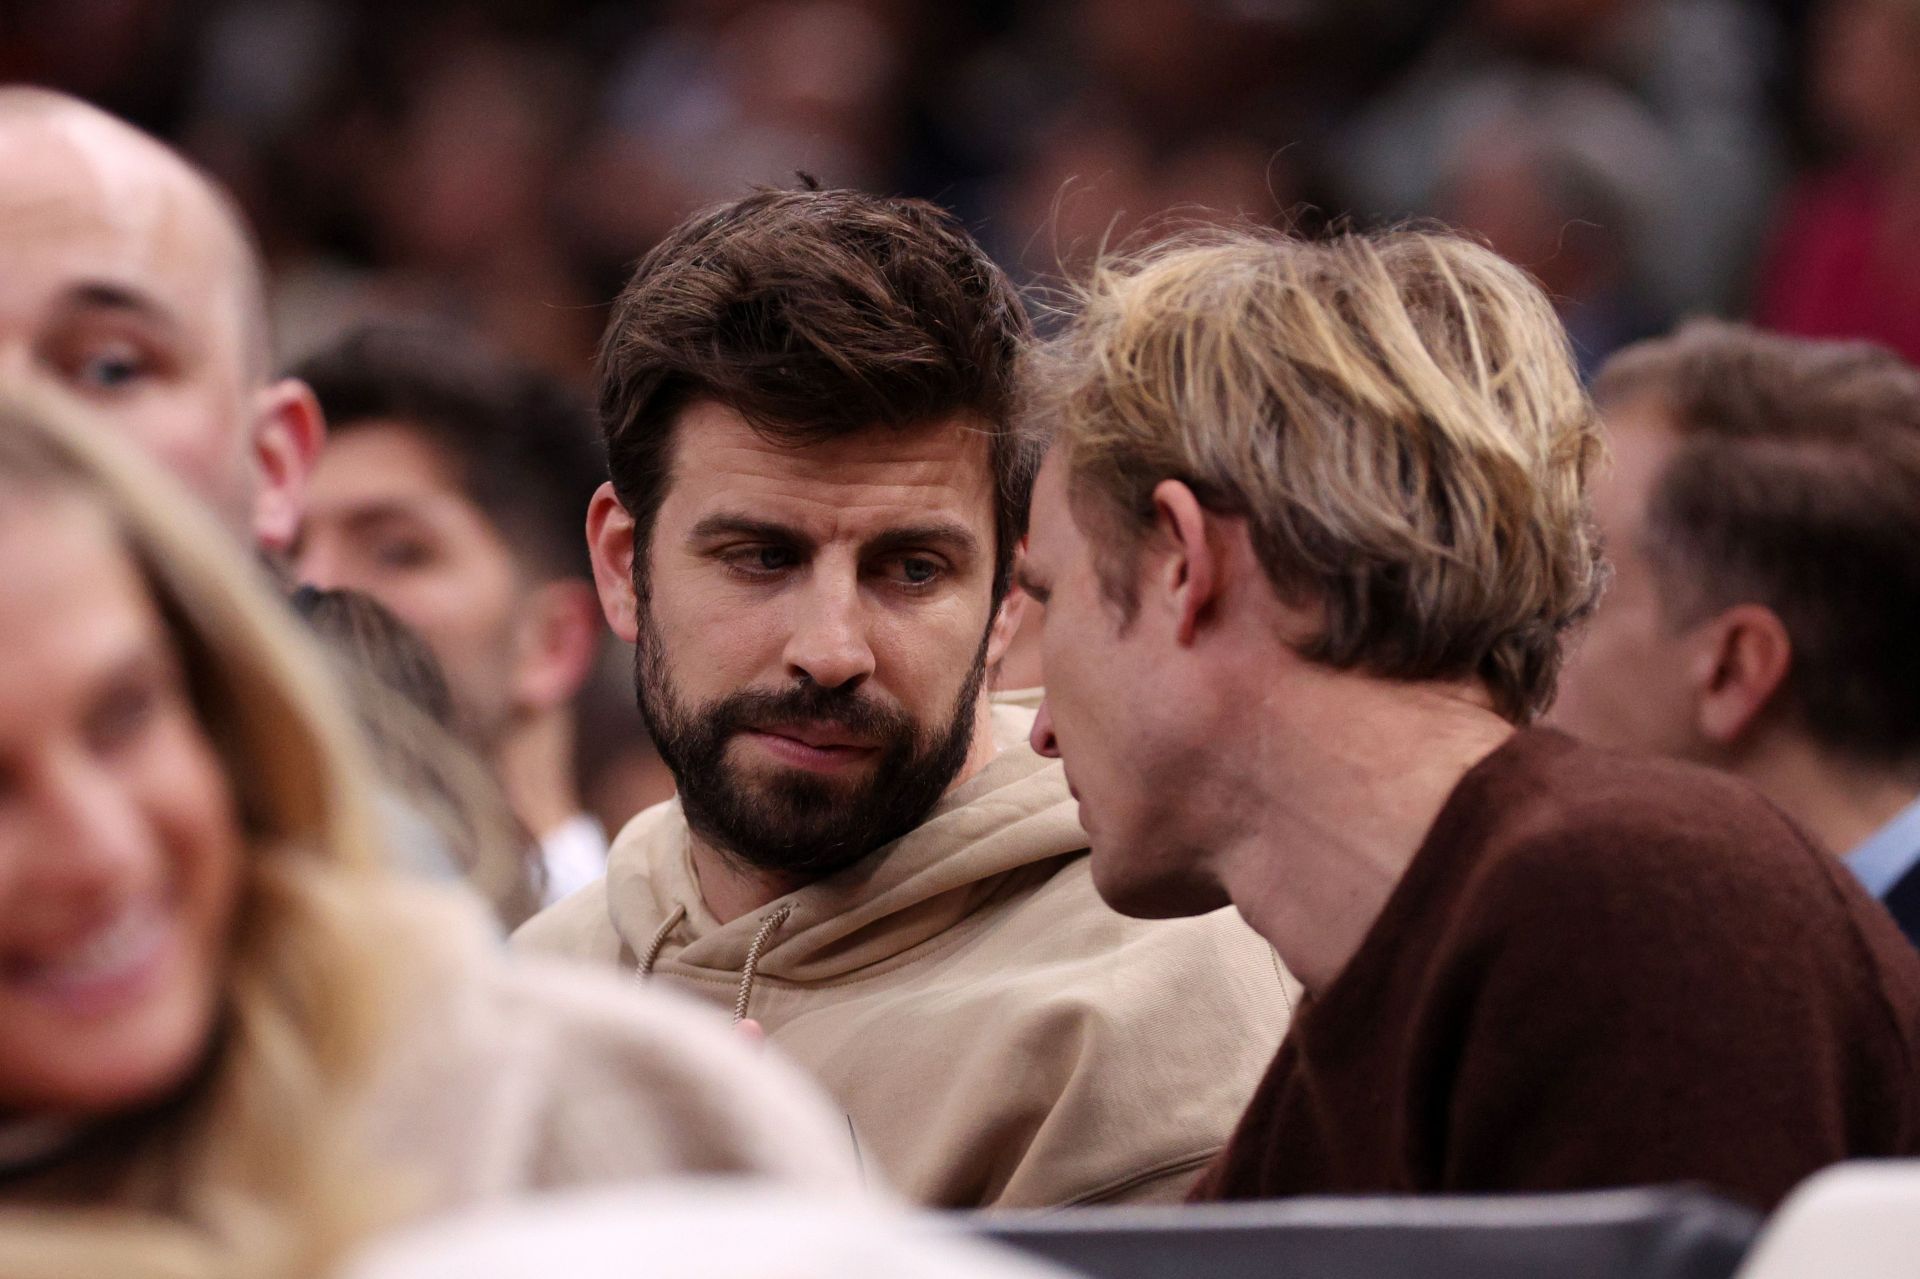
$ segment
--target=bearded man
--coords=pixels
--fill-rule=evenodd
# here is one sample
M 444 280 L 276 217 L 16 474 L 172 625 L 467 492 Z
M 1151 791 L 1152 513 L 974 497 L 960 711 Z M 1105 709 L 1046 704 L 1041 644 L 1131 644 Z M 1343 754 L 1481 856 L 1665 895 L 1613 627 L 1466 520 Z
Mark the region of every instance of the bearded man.
M 729 1005 L 824 1083 L 847 1112 L 850 1141 L 885 1178 L 922 1204 L 1029 1206 L 1180 1198 L 1224 1140 L 1289 1016 L 1291 987 L 1270 950 L 1232 911 L 1172 923 L 1127 920 L 1103 906 L 1088 874 L 1087 843 L 1061 770 L 1025 745 L 1032 711 L 990 701 L 983 678 L 1014 632 L 1022 597 L 1009 592 L 1038 455 L 1011 420 L 1015 367 L 1030 330 L 1016 293 L 966 232 L 934 205 L 837 191 L 765 191 L 691 219 L 645 257 L 618 303 L 601 355 L 601 412 L 613 480 L 593 498 L 587 530 L 602 605 L 615 631 L 636 643 L 639 704 L 681 794 L 634 819 L 613 844 L 607 877 L 525 925 L 516 945 L 622 965 Z

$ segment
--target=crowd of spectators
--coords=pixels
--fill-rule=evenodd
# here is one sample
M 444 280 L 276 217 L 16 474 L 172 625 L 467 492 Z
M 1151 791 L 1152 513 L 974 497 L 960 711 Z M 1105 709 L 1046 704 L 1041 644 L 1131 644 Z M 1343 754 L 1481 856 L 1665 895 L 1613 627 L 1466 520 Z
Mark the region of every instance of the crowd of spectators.
M 1691 313 L 1760 314 L 1774 324 L 1823 335 L 1864 328 L 1911 354 L 1920 348 L 1920 284 L 1899 257 L 1920 119 L 1920 47 L 1905 0 L 1079 0 L 1029 5 L 1000 0 L 677 0 L 376 4 L 361 0 L 95 0 L 31 6 L 0 47 L 0 77 L 66 87 L 179 145 L 237 191 L 270 255 L 283 356 L 300 359 L 366 316 L 414 312 L 460 317 L 501 348 L 578 377 L 627 265 L 689 211 L 804 170 L 825 183 L 930 198 L 956 210 L 1016 279 L 1031 283 L 1169 219 L 1238 216 L 1303 228 L 1436 217 L 1474 233 L 1536 274 L 1558 301 L 1588 371 L 1612 349 Z

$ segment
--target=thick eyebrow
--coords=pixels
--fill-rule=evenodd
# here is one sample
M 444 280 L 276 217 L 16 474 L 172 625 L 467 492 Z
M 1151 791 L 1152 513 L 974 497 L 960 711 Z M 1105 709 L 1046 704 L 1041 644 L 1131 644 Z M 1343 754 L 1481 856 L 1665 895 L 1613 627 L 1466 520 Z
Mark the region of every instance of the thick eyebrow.
M 862 554 L 868 556 L 918 548 L 941 550 L 957 559 L 970 559 L 979 553 L 979 540 L 968 528 L 956 522 L 931 521 L 886 529 L 862 545 Z M 731 536 L 802 546 L 811 546 L 812 540 L 797 530 L 782 524 L 739 514 L 719 513 L 703 518 L 694 525 L 687 535 L 689 541 L 698 542 Z
M 1043 606 L 1049 601 L 1050 590 L 1037 582 L 1030 576 L 1024 560 L 1015 567 L 1014 575 L 1015 581 L 1021 590 Z
M 972 532 L 956 522 L 931 521 L 926 523 L 888 529 L 869 541 L 864 548 L 866 554 L 871 555 L 923 548 L 941 550 L 959 560 L 971 560 L 979 553 L 979 542 Z
M 748 537 L 771 542 L 806 544 L 807 540 L 794 529 L 774 522 L 737 514 L 719 513 L 702 518 L 687 533 L 687 541 L 700 542 L 728 536 Z
M 341 512 L 341 522 L 356 529 L 391 523 L 423 523 L 420 512 L 420 504 L 416 501 L 382 498 L 356 505 Z

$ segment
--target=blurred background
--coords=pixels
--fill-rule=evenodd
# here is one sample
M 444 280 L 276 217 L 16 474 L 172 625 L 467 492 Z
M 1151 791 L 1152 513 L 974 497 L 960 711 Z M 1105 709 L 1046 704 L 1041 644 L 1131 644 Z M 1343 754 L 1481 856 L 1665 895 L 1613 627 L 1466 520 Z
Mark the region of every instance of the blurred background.
M 368 315 L 427 314 L 471 323 L 487 341 L 583 379 L 607 305 L 632 260 L 690 210 L 805 171 L 825 183 L 924 196 L 955 208 L 1018 278 L 1037 281 L 1082 262 L 1102 244 L 1202 217 L 1247 217 L 1306 230 L 1431 216 L 1469 230 L 1533 271 L 1555 295 L 1586 363 L 1689 312 L 1745 315 L 1794 332 L 1871 335 L 1920 357 L 1920 257 L 1907 251 L 1920 220 L 1920 0 L 658 0 L 654 3 L 571 0 L 31 0 L 0 15 L 0 76 L 76 92 L 177 143 L 231 186 L 255 220 L 274 271 L 282 356 L 293 360 Z

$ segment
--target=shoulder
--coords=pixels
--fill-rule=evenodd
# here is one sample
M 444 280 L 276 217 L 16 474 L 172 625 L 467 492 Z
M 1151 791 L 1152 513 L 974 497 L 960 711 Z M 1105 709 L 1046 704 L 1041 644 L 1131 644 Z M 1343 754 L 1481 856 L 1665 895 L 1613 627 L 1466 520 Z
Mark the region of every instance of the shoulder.
M 829 1188 L 852 1188 L 856 1179 L 843 1135 L 816 1089 L 777 1057 L 756 1053 L 710 1011 L 663 990 L 644 989 L 602 971 L 539 957 L 514 958 L 492 953 L 458 969 L 438 969 L 401 1025 L 376 1096 L 375 1123 L 455 1190 L 442 1199 L 683 1173 L 744 1173 L 812 1180 Z
M 1490 817 L 1480 830 L 1484 843 L 1452 914 L 1452 944 L 1556 983 L 1588 979 L 1600 985 L 1682 981 L 1729 996 L 1744 988 L 1757 999 L 1814 997 L 1849 1004 L 1890 982 L 1903 990 L 1910 982 L 1877 934 L 1885 922 L 1843 866 L 1754 790 L 1736 779 L 1693 766 L 1612 754 L 1556 738 L 1524 771 L 1524 784 L 1508 791 L 1509 808 Z
M 510 946 L 517 954 L 562 956 L 576 959 L 609 962 L 618 961 L 621 943 L 610 916 L 608 882 L 602 877 L 535 915 L 515 930 L 510 939 Z
M 1141 1072 L 1178 1082 L 1194 1112 L 1206 1112 L 1213 1101 L 1235 1116 L 1286 1030 L 1301 990 L 1267 943 L 1231 908 L 1186 918 L 1143 920 L 1120 915 L 1099 899 L 1084 855 L 1059 868 L 1039 890 L 991 923 L 993 940 L 952 975 L 1001 1031 L 1001 1050 L 1026 1054 L 1043 1045 L 1048 1067 L 1097 1099 L 1116 1089 L 1122 1107 L 1134 1108 Z M 1210 1127 L 1223 1116 L 1208 1112 L 1202 1125 Z
M 1487 865 L 1508 881 L 1538 879 L 1549 885 L 1565 880 L 1591 886 L 1621 881 L 1641 891 L 1705 881 L 1718 885 L 1779 883 L 1783 878 L 1802 886 L 1836 878 L 1831 859 L 1755 789 L 1730 776 L 1688 764 L 1629 756 L 1592 748 L 1556 733 L 1534 732 L 1523 746 L 1524 753 L 1481 798 L 1488 811 L 1480 828 L 1487 846 Z

